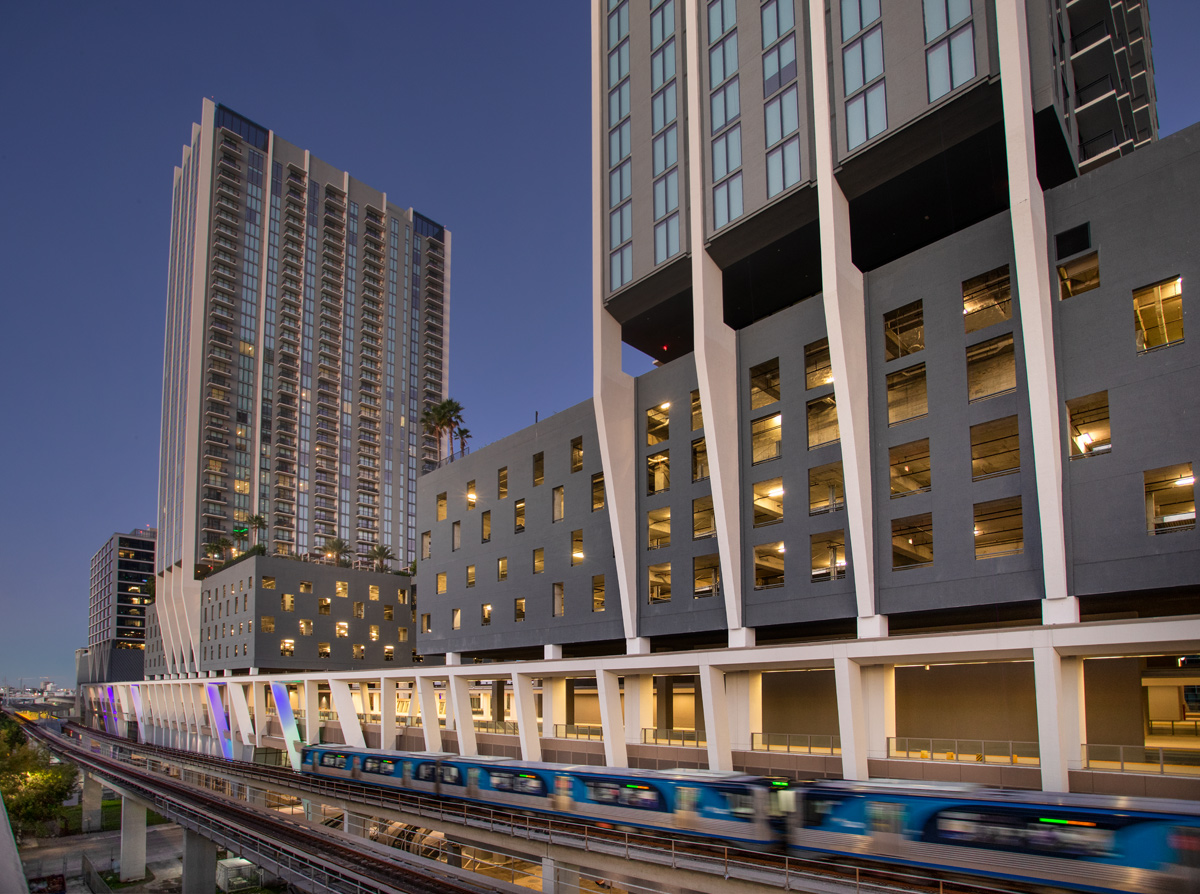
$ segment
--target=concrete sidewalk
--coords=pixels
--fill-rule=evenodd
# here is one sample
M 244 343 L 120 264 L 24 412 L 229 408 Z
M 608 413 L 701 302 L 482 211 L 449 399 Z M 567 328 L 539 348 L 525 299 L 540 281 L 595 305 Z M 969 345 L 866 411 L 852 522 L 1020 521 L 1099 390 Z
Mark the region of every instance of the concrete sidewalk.
M 19 850 L 27 879 L 60 874 L 66 876 L 68 894 L 86 894 L 87 889 L 82 880 L 82 855 L 86 854 L 99 872 L 119 864 L 120 850 L 120 831 L 110 831 L 26 841 Z M 177 894 L 181 889 L 182 859 L 182 828 L 173 824 L 165 824 L 147 828 L 146 857 L 147 868 L 154 878 L 150 882 L 123 888 L 121 894 Z

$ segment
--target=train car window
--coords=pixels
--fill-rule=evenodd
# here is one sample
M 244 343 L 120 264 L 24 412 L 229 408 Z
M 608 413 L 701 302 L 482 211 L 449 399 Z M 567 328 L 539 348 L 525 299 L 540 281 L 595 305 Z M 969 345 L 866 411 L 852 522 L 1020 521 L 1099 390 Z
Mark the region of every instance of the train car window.
M 321 765 L 324 767 L 331 767 L 337 769 L 345 769 L 347 765 L 347 755 L 327 752 L 321 756 Z
M 451 765 L 441 765 L 440 772 L 441 782 L 445 784 L 458 785 L 462 785 L 462 774 L 458 767 Z
M 906 810 L 905 805 L 889 802 L 867 802 L 866 811 L 869 828 L 872 833 L 903 833 Z
M 840 801 L 833 799 L 822 799 L 810 797 L 804 799 L 802 823 L 804 827 L 815 828 L 822 826 L 833 814 L 839 805 Z
M 756 811 L 752 793 L 747 791 L 727 790 L 720 792 L 724 797 L 730 811 L 736 819 L 752 819 Z
M 595 803 L 608 804 L 618 803 L 620 796 L 621 788 L 619 784 L 605 781 L 590 780 L 585 783 L 589 799 Z
M 492 789 L 500 791 L 511 791 L 519 794 L 538 795 L 545 795 L 545 786 L 541 779 L 531 774 L 517 774 L 506 772 L 493 771 L 489 773 Z
M 627 783 L 619 789 L 619 801 L 622 806 L 647 810 L 664 810 L 662 799 L 658 792 L 647 786 L 637 784 Z
M 1169 845 L 1176 851 L 1176 862 L 1179 866 L 1193 870 L 1200 869 L 1200 829 L 1181 826 L 1173 827 L 1169 840 Z
M 427 782 L 431 782 L 435 781 L 436 768 L 434 763 L 429 762 L 418 765 L 416 777 L 419 781 Z
M 490 785 L 492 789 L 498 791 L 512 791 L 513 787 L 513 774 L 509 773 L 493 772 L 488 773 Z
M 681 786 L 676 789 L 676 808 L 678 812 L 692 813 L 696 811 L 700 798 L 700 789 L 686 786 Z
M 1066 857 L 1106 858 L 1115 855 L 1114 830 L 1079 815 L 1063 816 L 1047 816 L 1016 813 L 945 810 L 938 814 L 936 820 L 937 839 L 944 843 L 1003 850 L 1010 850 Z
M 370 757 L 363 760 L 363 772 L 367 773 L 390 776 L 394 775 L 397 762 L 389 759 Z

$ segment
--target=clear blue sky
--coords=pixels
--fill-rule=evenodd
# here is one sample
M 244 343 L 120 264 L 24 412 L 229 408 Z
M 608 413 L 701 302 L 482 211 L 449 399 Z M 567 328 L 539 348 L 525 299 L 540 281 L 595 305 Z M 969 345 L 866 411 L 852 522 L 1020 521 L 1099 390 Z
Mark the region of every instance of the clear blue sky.
M 452 229 L 451 394 L 465 406 L 474 446 L 480 446 L 590 396 L 590 136 L 588 3 L 583 0 L 317 3 L 118 2 L 8 3 L 0 36 L 0 163 L 7 176 L 0 220 L 0 363 L 7 386 L 0 395 L 0 466 L 6 473 L 0 521 L 0 680 L 47 678 L 73 686 L 73 651 L 86 643 L 89 558 L 114 531 L 155 523 L 162 350 L 172 170 L 207 95 Z M 1161 131 L 1166 135 L 1200 119 L 1195 50 L 1200 14 L 1196 0 L 1151 0 Z

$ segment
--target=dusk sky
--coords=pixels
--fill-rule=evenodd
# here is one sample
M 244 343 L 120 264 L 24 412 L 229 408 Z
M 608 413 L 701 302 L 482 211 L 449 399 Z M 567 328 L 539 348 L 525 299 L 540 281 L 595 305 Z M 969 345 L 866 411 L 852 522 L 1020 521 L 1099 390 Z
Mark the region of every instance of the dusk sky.
M 155 524 L 164 322 L 172 172 L 209 96 L 453 231 L 449 357 L 451 395 L 462 404 L 475 449 L 591 396 L 591 300 L 589 30 L 587 0 L 529 0 L 519 3 L 394 1 L 347 4 L 287 3 L 8 3 L 0 39 L 0 102 L 6 110 L 0 158 L 9 177 L 0 229 L 3 394 L 0 400 L 7 426 L 0 452 L 7 475 L 0 524 L 0 682 L 74 684 L 74 650 L 87 644 L 89 559 L 112 533 Z M 1195 41 L 1200 32 L 1200 5 L 1194 0 L 1150 0 L 1160 130 L 1163 137 L 1200 120 Z M 628 357 L 631 372 L 649 368 L 645 357 Z

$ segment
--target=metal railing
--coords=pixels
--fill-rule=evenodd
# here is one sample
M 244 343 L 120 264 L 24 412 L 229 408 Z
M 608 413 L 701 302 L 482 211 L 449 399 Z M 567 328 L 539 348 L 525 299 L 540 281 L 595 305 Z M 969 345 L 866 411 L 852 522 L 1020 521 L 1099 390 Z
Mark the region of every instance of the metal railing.
M 652 728 L 642 728 L 642 743 L 646 744 L 687 747 L 706 747 L 705 730 Z
M 790 734 L 772 733 L 752 733 L 751 750 L 790 753 L 823 754 L 841 754 L 840 736 L 831 735 Z
M 1149 725 L 1149 735 L 1194 736 L 1200 736 L 1200 721 L 1194 720 L 1172 721 L 1160 721 L 1150 720 Z
M 1200 776 L 1200 749 L 1176 749 L 1123 745 L 1099 745 L 1090 743 L 1082 746 L 1084 769 L 1099 771 L 1158 775 Z
M 601 726 L 592 724 L 554 724 L 554 737 L 570 739 L 603 740 L 603 731 Z
M 1040 766 L 1040 754 L 1039 743 L 1007 740 L 991 740 L 888 737 L 888 755 L 889 759 L 946 761 L 972 763 Z
M 519 735 L 518 723 L 513 721 L 474 720 L 474 727 L 476 731 L 481 732 L 508 735 Z

